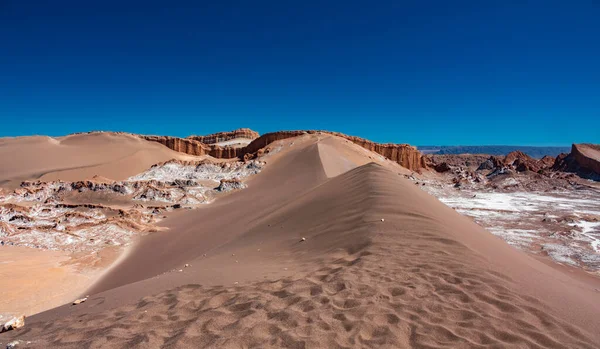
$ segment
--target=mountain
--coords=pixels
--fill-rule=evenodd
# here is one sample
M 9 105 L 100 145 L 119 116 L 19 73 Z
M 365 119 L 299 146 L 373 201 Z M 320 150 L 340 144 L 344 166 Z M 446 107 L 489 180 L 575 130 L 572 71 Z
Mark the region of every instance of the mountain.
M 516 151 L 520 151 L 534 158 L 541 158 L 547 155 L 555 157 L 562 153 L 567 153 L 570 151 L 570 147 L 555 147 L 521 146 L 489 145 L 481 145 L 479 146 L 417 146 L 418 150 L 425 154 L 477 154 L 500 155 L 507 155 L 512 152 Z

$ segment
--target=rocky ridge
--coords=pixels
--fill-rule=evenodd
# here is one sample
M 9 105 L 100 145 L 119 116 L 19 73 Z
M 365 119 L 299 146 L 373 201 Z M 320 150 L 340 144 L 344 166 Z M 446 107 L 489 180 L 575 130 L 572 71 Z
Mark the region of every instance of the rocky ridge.
M 185 161 L 171 160 L 154 166 L 142 173 L 126 180 L 117 182 L 99 179 L 71 182 L 54 181 L 50 182 L 23 182 L 20 187 L 11 192 L 0 193 L 0 243 L 53 250 L 63 250 L 71 252 L 95 252 L 109 246 L 127 245 L 134 235 L 158 230 L 157 224 L 166 212 L 185 207 L 189 208 L 210 202 L 220 193 L 244 188 L 243 179 L 259 172 L 265 164 L 257 160 L 242 162 Z
M 194 135 L 187 137 L 187 139 L 195 140 L 208 145 L 242 138 L 251 141 L 259 137 L 260 137 L 259 133 L 247 128 L 241 128 L 233 131 L 225 132 L 220 132 L 204 136 Z
M 557 157 L 555 162 L 552 166 L 554 170 L 570 172 L 576 173 L 582 177 L 600 181 L 600 145 L 590 144 L 573 144 L 570 154 L 562 154 Z
M 600 188 L 581 174 L 590 174 L 589 167 L 582 166 L 591 154 L 585 154 L 586 160 L 581 160 L 580 145 L 575 145 L 573 153 L 555 158 L 548 156 L 536 160 L 518 150 L 503 156 L 473 155 L 469 154 L 453 155 L 425 155 L 428 166 L 436 170 L 420 178 L 409 176 L 421 188 L 465 216 L 470 217 L 489 231 L 516 247 L 532 253 L 550 257 L 556 262 L 578 267 L 600 275 L 600 209 L 597 204 L 600 199 Z
M 368 150 L 375 152 L 411 170 L 419 172 L 427 167 L 422 155 L 416 148 L 407 144 L 394 144 L 390 143 L 384 144 L 377 143 L 358 137 L 345 135 L 341 133 L 326 131 L 317 131 L 310 130 L 306 131 L 283 131 L 268 133 L 257 138 L 244 147 L 221 146 L 213 144 L 206 144 L 193 138 L 181 138 L 165 136 L 148 136 L 140 135 L 144 139 L 160 143 L 176 151 L 198 156 L 207 155 L 217 158 L 222 158 L 226 159 L 237 158 L 247 160 L 255 157 L 260 154 L 261 149 L 273 142 L 284 139 L 300 136 L 304 134 L 319 134 L 317 133 L 329 134 L 343 138 L 353 142 Z

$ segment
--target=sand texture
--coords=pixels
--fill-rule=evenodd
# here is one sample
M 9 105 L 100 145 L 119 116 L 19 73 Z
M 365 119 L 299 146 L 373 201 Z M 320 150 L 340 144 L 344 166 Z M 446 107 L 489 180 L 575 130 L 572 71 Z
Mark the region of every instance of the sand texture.
M 28 318 L 26 328 L 0 335 L 2 344 L 14 339 L 30 342 L 23 347 L 42 348 L 487 348 L 597 348 L 600 341 L 600 281 L 590 276 L 574 276 L 544 263 L 512 247 L 405 179 L 406 169 L 358 150 L 356 146 L 335 136 L 311 134 L 273 144 L 263 171 L 247 181 L 247 188 L 225 196 L 202 208 L 175 213 L 160 223 L 170 229 L 144 236 L 88 291 L 91 297 L 79 306 L 65 305 Z
M 158 144 L 145 141 L 133 135 L 118 133 L 85 133 L 56 138 L 41 136 L 6 138 L 0 139 L 0 159 L 4 159 L 0 176 L 0 186 L 12 188 L 17 187 L 23 180 L 40 180 L 44 181 L 61 180 L 73 181 L 89 179 L 96 175 L 108 178 L 112 180 L 122 180 L 148 169 L 151 165 L 172 159 L 191 160 L 200 158 L 175 152 Z

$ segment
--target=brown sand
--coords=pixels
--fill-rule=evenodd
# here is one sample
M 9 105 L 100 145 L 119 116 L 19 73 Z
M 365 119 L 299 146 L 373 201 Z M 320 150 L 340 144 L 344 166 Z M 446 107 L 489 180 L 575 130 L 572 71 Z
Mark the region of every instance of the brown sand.
M 132 135 L 112 133 L 91 133 L 89 134 L 78 134 L 57 138 L 42 136 L 7 138 L 0 138 L 0 159 L 2 159 L 2 170 L 0 176 L 0 186 L 11 188 L 18 186 L 23 180 L 41 180 L 45 181 L 58 180 L 72 181 L 90 179 L 96 175 L 102 176 L 114 180 L 121 180 L 144 171 L 154 164 L 172 159 L 195 160 L 200 158 L 176 152 L 156 143 L 146 141 Z
M 2 295 L 0 299 L 0 323 L 5 323 L 10 316 L 32 315 L 52 308 L 73 300 L 88 288 L 98 276 L 98 269 L 82 268 L 81 264 L 72 264 L 73 259 L 66 252 L 56 251 L 46 251 L 30 248 L 11 246 L 2 246 L 0 252 L 0 280 L 2 280 Z
M 94 296 L 79 306 L 66 305 L 29 318 L 25 329 L 0 335 L 0 342 L 18 338 L 30 342 L 32 347 L 107 348 L 135 347 L 286 348 L 348 348 L 352 347 L 395 348 L 597 348 L 600 341 L 600 284 L 597 279 L 578 275 L 577 279 L 516 250 L 424 192 L 389 168 L 369 162 L 357 152 L 347 157 L 348 146 L 336 137 L 313 135 L 294 140 L 294 145 L 271 157 L 265 170 L 248 181 L 249 188 L 224 197 L 203 209 L 178 213 L 163 222 L 172 229 L 142 238 L 123 260 L 89 290 Z

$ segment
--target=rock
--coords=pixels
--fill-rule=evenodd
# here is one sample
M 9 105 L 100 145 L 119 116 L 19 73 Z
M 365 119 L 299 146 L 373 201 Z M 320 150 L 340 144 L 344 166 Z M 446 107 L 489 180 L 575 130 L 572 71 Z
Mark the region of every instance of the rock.
M 85 297 L 84 298 L 78 299 L 73 302 L 72 305 L 76 305 L 80 304 L 84 302 L 89 298 Z
M 13 318 L 4 324 L 0 331 L 0 333 L 3 332 L 9 331 L 23 327 L 25 324 L 25 317 L 23 314 L 22 316 Z
M 302 242 L 306 241 L 306 239 L 307 238 L 303 237 L 301 239 Z
M 383 223 L 385 221 L 383 217 L 381 220 Z
M 184 267 L 186 267 L 186 268 L 191 266 L 189 264 L 185 264 Z
M 13 349 L 18 347 L 18 346 L 23 342 L 19 340 L 15 340 L 7 344 L 6 349 Z
M 570 154 L 561 154 L 557 157 L 553 166 L 551 167 L 555 170 L 576 173 L 583 177 L 596 180 L 600 180 L 600 145 L 596 144 L 573 144 Z
M 204 143 L 199 140 L 212 141 L 216 140 L 219 136 L 214 135 L 204 136 L 210 138 L 203 138 L 203 136 L 194 136 L 183 138 L 164 136 L 150 136 L 140 135 L 139 137 L 146 140 L 160 143 L 173 150 L 184 153 L 197 156 L 204 155 L 208 155 L 218 158 L 238 158 L 241 160 L 248 160 L 255 157 L 259 151 L 275 141 L 299 136 L 307 134 L 325 133 L 344 138 L 368 150 L 372 151 L 405 167 L 412 170 L 417 171 L 427 167 L 421 153 L 414 147 L 407 144 L 394 144 L 390 143 L 384 144 L 376 143 L 359 137 L 349 136 L 341 133 L 325 131 L 314 131 L 283 131 L 268 133 L 256 138 L 245 147 L 222 146 Z M 250 134 L 255 131 L 248 130 Z M 230 136 L 222 136 L 226 138 Z
M 477 167 L 477 171 L 489 170 L 493 170 L 494 168 L 494 164 L 492 160 L 491 159 L 487 159 L 487 160 L 480 164 L 478 168 Z
M 235 139 L 246 139 L 251 141 L 259 137 L 259 133 L 247 128 L 241 128 L 233 131 L 227 132 L 220 132 L 208 135 L 202 136 L 190 136 L 186 138 L 195 140 L 205 144 L 212 144 L 216 143 L 223 142 Z
M 447 162 L 442 162 L 442 163 L 435 165 L 434 169 L 438 172 L 443 173 L 443 172 L 447 172 L 451 170 L 451 168 L 448 164 Z
M 241 180 L 237 179 L 221 179 L 219 185 L 216 189 L 217 191 L 222 192 L 227 192 L 233 190 L 242 189 L 246 187 L 246 186 Z

